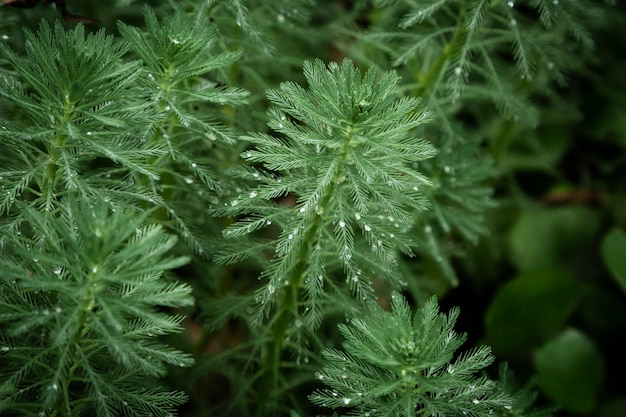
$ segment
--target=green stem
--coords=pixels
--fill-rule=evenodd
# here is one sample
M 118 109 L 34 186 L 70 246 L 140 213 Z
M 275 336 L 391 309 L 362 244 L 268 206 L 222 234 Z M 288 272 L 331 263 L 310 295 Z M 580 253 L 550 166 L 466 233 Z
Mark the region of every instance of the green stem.
M 439 77 L 441 72 L 444 68 L 447 61 L 453 56 L 460 41 L 467 31 L 464 22 L 465 11 L 463 9 L 460 14 L 459 23 L 455 32 L 452 38 L 444 48 L 442 52 L 428 70 L 424 73 L 417 72 L 416 77 L 418 84 L 414 92 L 414 97 L 421 97 L 435 82 Z
M 84 336 L 88 330 L 88 314 L 92 311 L 96 304 L 96 295 L 99 291 L 97 282 L 98 278 L 98 266 L 93 266 L 91 271 L 88 276 L 88 286 L 83 296 L 81 297 L 82 301 L 80 308 L 78 320 L 78 325 L 73 333 L 68 345 L 68 363 L 72 364 L 68 372 L 64 387 L 62 387 L 61 392 L 63 396 L 58 399 L 56 409 L 61 415 L 71 415 L 70 392 L 70 386 L 74 378 L 75 373 L 80 366 L 81 362 L 79 359 L 78 350 Z
M 74 104 L 70 99 L 69 95 L 66 95 L 62 116 L 57 121 L 54 138 L 47 147 L 49 157 L 49 161 L 44 174 L 44 184 L 42 184 L 41 195 L 45 195 L 54 196 L 55 191 L 58 178 L 58 166 L 61 156 L 59 150 L 66 143 L 66 136 L 63 132 L 65 124 L 72 120 Z M 51 201 L 52 198 L 46 198 L 46 201 Z
M 268 343 L 264 352 L 264 362 L 259 380 L 259 388 L 256 392 L 259 397 L 257 401 L 258 406 L 257 413 L 259 417 L 268 415 L 272 408 L 267 406 L 273 401 L 281 401 L 274 396 L 282 391 L 278 388 L 279 375 L 281 366 L 281 357 L 284 350 L 285 339 L 290 326 L 298 314 L 297 310 L 300 290 L 305 278 L 310 249 L 316 242 L 316 237 L 324 224 L 323 213 L 328 212 L 327 208 L 333 196 L 337 182 L 343 175 L 343 171 L 340 167 L 334 178 L 324 189 L 318 204 L 319 212 L 303 237 L 303 243 L 298 250 L 296 257 L 297 262 L 291 270 L 281 298 L 278 304 L 278 310 L 276 314 L 271 339 Z M 351 141 L 353 137 L 352 129 L 348 128 L 346 132 L 347 139 L 340 154 L 341 161 L 346 161 Z
M 267 405 L 278 399 L 272 397 L 281 391 L 277 389 L 281 364 L 281 358 L 284 348 L 285 339 L 290 326 L 297 314 L 297 310 L 300 288 L 302 284 L 306 270 L 307 256 L 323 223 L 322 216 L 317 215 L 313 224 L 308 229 L 303 239 L 304 244 L 300 246 L 296 256 L 297 262 L 291 271 L 281 299 L 278 303 L 279 309 L 276 315 L 271 339 L 266 346 L 264 364 L 261 371 L 262 375 L 259 379 L 258 402 L 257 416 L 265 416 L 272 409 Z M 328 205 L 332 197 L 335 183 L 331 182 L 324 191 L 319 207 L 323 208 Z

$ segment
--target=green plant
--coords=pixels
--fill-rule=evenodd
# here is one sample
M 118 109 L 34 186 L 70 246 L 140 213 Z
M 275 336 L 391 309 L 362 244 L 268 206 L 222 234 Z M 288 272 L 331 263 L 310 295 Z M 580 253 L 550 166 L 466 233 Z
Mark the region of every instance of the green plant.
M 98 19 L 106 30 L 60 21 L 20 33 L 15 24 L 57 18 L 53 11 L 0 8 L 0 96 L 0 411 L 3 415 L 78 416 L 218 415 L 259 416 L 323 414 L 381 416 L 535 416 L 602 411 L 600 388 L 605 376 L 603 356 L 613 357 L 601 341 L 626 323 L 594 327 L 593 323 L 625 312 L 609 289 L 624 282 L 619 255 L 623 245 L 623 200 L 598 196 L 598 207 L 552 207 L 555 190 L 537 190 L 530 171 L 556 187 L 578 187 L 567 173 L 576 101 L 571 95 L 586 78 L 600 21 L 618 26 L 604 11 L 613 6 L 569 1 L 271 1 L 173 2 L 141 8 L 136 2 L 118 0 L 109 9 L 99 3 L 75 2 L 73 12 Z M 587 164 L 605 175 L 599 183 L 623 190 L 624 183 L 608 179 L 624 167 L 624 159 L 601 156 Z M 481 337 L 528 382 L 519 389 L 507 365 L 493 371 L 494 355 Z M 597 255 L 578 256 L 609 230 Z M 466 334 L 467 321 L 485 318 L 485 329 L 475 323 Z M 509 241 L 510 256 L 498 248 Z M 551 400 L 566 411 L 543 405 Z

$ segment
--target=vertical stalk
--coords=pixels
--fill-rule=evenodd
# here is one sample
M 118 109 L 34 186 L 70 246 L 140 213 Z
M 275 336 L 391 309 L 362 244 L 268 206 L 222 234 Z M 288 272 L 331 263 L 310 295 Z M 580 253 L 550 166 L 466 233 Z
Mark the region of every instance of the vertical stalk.
M 64 386 L 59 388 L 62 396 L 57 400 L 56 409 L 61 415 L 71 415 L 71 409 L 69 397 L 70 390 L 70 386 L 74 378 L 75 373 L 79 367 L 81 362 L 79 358 L 78 351 L 80 345 L 83 337 L 87 331 L 88 317 L 89 312 L 92 311 L 96 304 L 96 295 L 99 290 L 97 282 L 98 278 L 98 265 L 94 265 L 88 275 L 88 284 L 85 293 L 82 297 L 76 328 L 72 336 L 68 342 L 67 348 L 64 356 L 70 359 L 66 362 L 71 364 Z M 66 359 L 62 358 L 63 362 Z
M 445 66 L 445 63 L 453 56 L 460 41 L 467 32 L 467 30 L 464 22 L 465 10 L 464 6 L 460 13 L 459 22 L 456 30 L 452 38 L 444 48 L 442 52 L 428 70 L 423 74 L 417 71 L 416 76 L 418 83 L 413 95 L 416 97 L 421 97 L 432 85 L 434 80 L 438 79 L 442 70 Z
M 284 348 L 284 342 L 290 325 L 297 314 L 297 310 L 300 288 L 303 282 L 306 269 L 307 256 L 323 223 L 322 214 L 315 216 L 315 221 L 308 229 L 303 239 L 304 244 L 300 246 L 296 257 L 297 262 L 292 269 L 288 279 L 288 283 L 284 288 L 282 297 L 279 302 L 271 338 L 264 350 L 264 362 L 261 368 L 259 382 L 257 416 L 266 416 L 269 409 L 267 405 L 273 400 L 277 391 L 280 369 L 281 358 Z M 319 205 L 321 209 L 325 208 L 331 200 L 333 194 L 335 183 L 331 182 L 324 191 Z
M 49 159 L 44 175 L 44 183 L 42 184 L 41 195 L 46 195 L 46 201 L 51 201 L 54 197 L 56 185 L 58 180 L 57 176 L 58 172 L 58 165 L 60 158 L 60 154 L 59 149 L 65 144 L 66 136 L 63 132 L 64 125 L 72 120 L 74 104 L 71 100 L 69 94 L 66 94 L 62 116 L 57 121 L 54 138 L 49 143 L 47 148 Z
M 314 222 L 308 229 L 303 239 L 303 244 L 299 247 L 296 257 L 297 261 L 291 270 L 281 298 L 279 302 L 271 338 L 264 351 L 264 361 L 260 372 L 257 405 L 257 416 L 261 417 L 267 415 L 269 410 L 268 405 L 271 401 L 276 400 L 275 396 L 277 392 L 280 369 L 280 362 L 287 333 L 291 324 L 297 316 L 299 294 L 304 278 L 310 249 L 315 243 L 316 237 L 324 223 L 323 218 L 323 213 L 328 213 L 327 207 L 332 199 L 337 182 L 343 175 L 343 170 L 340 162 L 340 167 L 331 182 L 326 186 L 320 198 L 319 205 L 319 214 L 314 217 Z M 351 128 L 346 128 L 346 141 L 339 157 L 342 162 L 347 159 L 347 155 L 353 135 Z

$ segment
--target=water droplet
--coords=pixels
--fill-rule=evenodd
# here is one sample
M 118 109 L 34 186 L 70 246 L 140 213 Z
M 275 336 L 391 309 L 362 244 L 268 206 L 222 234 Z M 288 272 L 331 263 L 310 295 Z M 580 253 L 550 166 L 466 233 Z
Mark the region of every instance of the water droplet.
M 481 402 L 477 399 L 473 399 L 472 402 L 474 404 L 478 404 Z
M 93 134 L 91 133 L 93 132 L 89 131 L 85 133 L 87 134 L 86 135 L 90 136 Z
M 194 180 L 193 179 L 189 177 L 185 177 L 184 180 L 186 184 L 193 184 Z
M 306 210 L 307 209 L 303 206 L 304 207 L 301 207 L 299 211 L 300 213 L 304 213 Z
M 347 379 L 349 377 L 347 373 L 343 373 L 342 376 L 343 379 Z
M 426 225 L 424 228 L 424 231 L 427 233 L 431 233 L 432 231 L 432 227 L 430 225 Z
M 460 67 L 456 67 L 454 70 L 454 72 L 457 77 L 461 75 L 462 73 L 462 68 Z
M 355 216 L 356 220 L 360 220 L 361 218 L 361 214 L 357 212 L 356 214 L 355 212 Z
M 419 187 L 417 185 L 413 187 L 414 192 L 415 191 L 419 191 Z
M 513 0 L 509 0 L 507 3 L 509 7 L 513 8 L 515 4 Z
M 344 228 L 346 224 L 345 223 L 344 221 L 340 221 L 339 223 L 339 227 L 342 228 Z
M 449 364 L 447 366 L 447 372 L 451 374 L 453 374 L 455 371 L 455 369 L 453 365 Z
M 515 19 L 511 19 L 510 24 L 512 26 L 516 26 L 517 24 L 517 23 Z
M 268 284 L 268 290 L 269 294 L 273 294 L 275 291 L 275 289 L 274 285 L 270 284 L 269 286 Z
M 176 44 L 180 44 L 180 41 L 176 38 L 172 38 L 171 41 L 172 43 Z
M 266 225 L 271 225 L 272 223 L 272 221 L 271 220 L 267 220 Z
M 55 383 L 54 383 L 51 385 L 51 389 L 56 390 L 54 391 L 58 390 L 58 385 Z
M 8 352 L 10 349 L 9 347 L 5 346 L 4 345 L 1 349 L 0 347 L 0 351 L 4 352 Z
M 322 373 L 318 372 L 316 374 L 316 378 L 320 380 L 323 380 L 324 379 L 324 375 Z
M 450 173 L 451 172 L 451 168 L 449 166 L 445 166 L 444 168 L 444 172 L 446 173 Z
M 251 198 L 255 198 L 258 194 L 258 192 L 256 191 L 252 191 L 251 193 L 250 191 L 249 197 Z
M 367 224 L 365 225 L 364 226 L 364 230 L 368 232 L 372 231 L 371 230 L 371 226 Z
M 10 39 L 8 35 L 4 34 L 2 36 L 1 34 L 1 39 L 4 41 L 6 41 Z
M 350 403 L 351 401 L 351 399 L 349 398 L 343 398 L 344 405 L 345 403 L 346 405 Z
M 94 274 L 98 272 L 99 267 L 98 265 L 94 265 L 92 269 L 92 271 Z
M 231 206 L 236 206 L 238 204 L 238 200 L 234 200 L 230 202 Z
M 196 169 L 197 165 L 196 163 L 192 163 L 191 165 L 194 169 L 195 167 Z

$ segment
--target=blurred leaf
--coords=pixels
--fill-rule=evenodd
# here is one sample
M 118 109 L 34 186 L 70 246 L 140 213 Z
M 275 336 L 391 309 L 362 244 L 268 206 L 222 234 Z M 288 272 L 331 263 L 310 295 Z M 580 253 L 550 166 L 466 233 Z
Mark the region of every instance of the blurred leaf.
M 626 305 L 623 294 L 610 288 L 605 288 L 602 286 L 589 283 L 581 289 L 580 318 L 584 320 L 585 328 L 592 328 L 597 331 L 610 332 L 621 331 L 620 327 L 626 326 Z
M 501 287 L 488 309 L 485 317 L 487 340 L 497 354 L 508 354 L 522 352 L 540 344 L 555 333 L 566 321 L 572 312 L 578 305 L 580 285 L 570 272 L 557 268 L 526 273 L 518 276 Z
M 626 294 L 626 233 L 619 229 L 613 229 L 604 237 L 601 248 L 604 261 L 616 282 L 617 282 Z
M 610 400 L 603 406 L 600 413 L 600 417 L 621 417 L 626 416 L 626 397 L 616 398 L 617 399 Z
M 538 376 L 537 382 L 546 395 L 566 409 L 578 413 L 587 413 L 595 409 L 598 395 L 603 383 L 605 371 L 603 359 L 601 353 L 590 338 L 578 330 L 570 328 L 563 331 L 556 337 L 535 352 L 534 361 Z
M 519 269 L 523 271 L 545 267 L 559 263 L 590 243 L 600 226 L 600 219 L 597 212 L 584 206 L 567 206 L 565 207 L 528 209 L 522 213 L 512 228 L 509 238 L 512 255 L 512 260 Z

